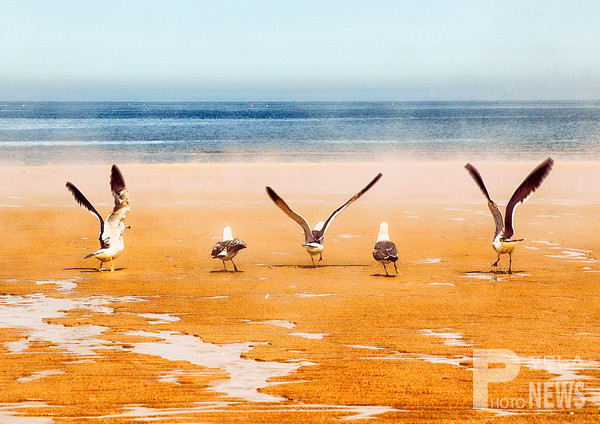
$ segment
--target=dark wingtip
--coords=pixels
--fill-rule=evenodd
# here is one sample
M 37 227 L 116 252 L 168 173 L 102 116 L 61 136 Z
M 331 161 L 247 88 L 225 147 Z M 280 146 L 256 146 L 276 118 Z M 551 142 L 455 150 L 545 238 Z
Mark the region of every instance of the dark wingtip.
M 547 173 L 549 173 L 552 169 L 554 164 L 554 160 L 550 157 L 548 157 L 544 163 L 546 165 L 547 169 Z
M 474 166 L 469 163 L 468 163 L 463 167 L 471 174 L 479 174 L 479 173 Z
M 279 198 L 279 197 L 271 187 L 267 186 L 266 185 L 266 189 L 267 193 L 272 200 L 275 201 Z
M 111 170 L 111 177 L 110 184 L 112 189 L 117 193 L 121 192 L 125 187 L 124 177 L 123 176 L 117 165 L 113 164 Z
M 474 166 L 469 163 L 467 163 L 464 167 L 468 172 L 482 192 L 488 201 L 491 201 L 489 194 L 486 187 L 480 174 Z
M 116 164 L 113 164 L 111 168 L 111 175 L 117 175 L 122 176 L 120 170 Z
M 463 167 L 472 175 L 474 174 L 479 176 L 480 175 L 476 168 L 472 165 L 472 164 L 468 163 Z
M 373 185 L 379 181 L 379 180 L 383 175 L 380 171 L 373 179 L 363 190 L 362 193 L 363 193 L 370 189 Z
M 78 190 L 71 182 L 67 181 L 65 186 L 68 190 L 74 197 L 78 204 L 81 204 L 78 198 L 77 192 Z
M 546 177 L 552 169 L 552 168 L 554 164 L 554 160 L 550 157 L 548 157 L 548 158 L 535 168 L 530 175 L 531 176 L 535 174 L 539 174 L 539 172 L 543 172 L 542 173 L 539 178 L 540 178 L 539 184 L 540 183 L 541 185 L 541 183 Z
M 75 199 L 79 202 L 78 198 L 80 193 L 78 189 L 77 189 L 75 185 L 68 181 L 66 183 L 66 188 L 74 195 Z

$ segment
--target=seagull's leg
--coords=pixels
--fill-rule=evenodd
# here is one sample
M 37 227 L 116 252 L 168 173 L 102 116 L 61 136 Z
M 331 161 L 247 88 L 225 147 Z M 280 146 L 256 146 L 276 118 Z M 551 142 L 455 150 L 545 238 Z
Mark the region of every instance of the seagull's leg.
M 396 273 L 397 275 L 398 271 L 397 267 L 396 262 L 393 262 Z
M 512 252 L 509 252 L 509 265 L 508 274 L 512 274 L 511 265 L 512 267 Z
M 498 256 L 497 261 L 492 264 L 492 267 L 497 267 L 500 260 L 500 253 L 498 253 Z
M 100 261 L 100 265 L 98 269 L 98 272 L 102 272 L 102 269 L 103 263 L 104 262 Z
M 225 266 L 225 261 L 222 261 L 225 271 L 227 271 L 226 264 Z
M 315 264 L 313 256 L 311 254 L 310 258 L 311 256 L 311 260 L 313 264 L 314 269 L 315 268 L 317 268 L 316 264 Z
M 320 257 L 319 261 L 322 261 L 322 253 L 320 253 Z
M 382 263 L 383 266 L 387 277 L 388 275 L 389 277 L 388 271 L 387 273 L 387 269 L 384 263 Z
M 109 271 L 114 272 L 114 265 L 112 257 L 111 256 L 110 262 L 111 260 L 111 270 Z
M 232 263 L 234 267 L 234 272 L 238 272 L 238 270 L 235 264 L 231 258 L 230 260 Z

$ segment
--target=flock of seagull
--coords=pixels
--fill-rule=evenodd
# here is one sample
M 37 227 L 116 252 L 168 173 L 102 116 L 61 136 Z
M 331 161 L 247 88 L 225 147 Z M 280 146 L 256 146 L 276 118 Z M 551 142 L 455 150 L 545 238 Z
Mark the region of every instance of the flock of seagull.
M 111 271 L 115 271 L 113 261 L 124 251 L 123 232 L 130 227 L 125 224 L 126 213 L 130 210 L 128 193 L 123 176 L 118 167 L 114 164 L 111 169 L 110 185 L 115 207 L 105 220 L 76 186 L 67 181 L 66 187 L 73 195 L 77 203 L 86 209 L 99 220 L 100 228 L 99 237 L 100 249 L 84 257 L 83 259 L 94 257 L 100 261 L 98 271 L 102 271 L 103 263 L 111 261 Z M 549 157 L 534 169 L 517 188 L 507 204 L 504 219 L 496 204 L 491 199 L 480 174 L 474 166 L 468 163 L 465 167 L 484 195 L 495 222 L 495 232 L 492 245 L 498 256 L 492 267 L 497 268 L 501 254 L 509 254 L 509 267 L 507 272 L 511 274 L 512 254 L 517 243 L 524 239 L 513 239 L 514 231 L 513 223 L 515 208 L 524 202 L 537 190 L 552 168 L 554 161 Z M 303 229 L 306 243 L 302 244 L 310 255 L 313 266 L 317 267 L 314 258 L 317 254 L 321 262 L 324 248 L 324 236 L 333 219 L 352 203 L 358 199 L 374 186 L 382 176 L 380 172 L 373 180 L 336 210 L 323 222 L 318 222 L 312 230 L 307 220 L 291 209 L 285 201 L 270 187 L 266 187 L 267 194 L 276 205 Z M 390 275 L 385 265 L 392 264 L 397 274 L 398 251 L 395 244 L 390 241 L 387 222 L 381 222 L 377 239 L 373 251 L 373 258 L 383 265 L 386 275 Z M 231 261 L 235 272 L 239 271 L 232 259 L 248 245 L 240 238 L 234 238 L 230 225 L 223 228 L 223 239 L 215 244 L 211 252 L 212 258 L 221 260 L 226 271 L 225 262 Z

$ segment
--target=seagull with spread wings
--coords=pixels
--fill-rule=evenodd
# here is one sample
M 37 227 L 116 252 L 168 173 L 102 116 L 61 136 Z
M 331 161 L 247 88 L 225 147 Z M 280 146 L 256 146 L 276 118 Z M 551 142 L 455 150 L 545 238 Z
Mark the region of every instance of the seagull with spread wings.
M 554 162 L 552 158 L 548 158 L 532 171 L 516 190 L 507 204 L 504 221 L 500 211 L 495 203 L 491 199 L 480 174 L 471 164 L 467 163 L 465 167 L 484 195 L 488 202 L 488 206 L 494 219 L 496 228 L 492 245 L 498 255 L 498 259 L 491 265 L 497 268 L 501 253 L 509 255 L 509 265 L 508 274 L 512 273 L 511 267 L 512 263 L 512 253 L 515 248 L 516 244 L 525 239 L 512 239 L 514 232 L 513 221 L 516 207 L 523 203 L 537 190 L 552 168 Z
M 297 213 L 293 211 L 279 195 L 270 187 L 266 186 L 266 191 L 275 204 L 292 219 L 300 225 L 304 232 L 305 236 L 305 244 L 302 244 L 310 255 L 314 267 L 317 268 L 313 257 L 319 254 L 322 261 L 322 252 L 324 249 L 323 241 L 325 233 L 334 218 L 348 206 L 359 198 L 365 193 L 383 176 L 380 172 L 369 184 L 351 198 L 344 204 L 334 211 L 328 219 L 324 222 L 318 222 L 312 231 L 307 220 Z
M 125 225 L 124 221 L 126 214 L 130 209 L 129 204 L 129 197 L 122 174 L 116 165 L 112 165 L 110 183 L 112 194 L 114 198 L 114 207 L 112 212 L 104 221 L 99 213 L 80 191 L 70 182 L 66 182 L 66 187 L 73 195 L 77 203 L 81 206 L 87 209 L 90 213 L 98 218 L 100 225 L 100 231 L 99 235 L 100 249 L 84 257 L 83 259 L 94 257 L 100 261 L 100 266 L 97 271 L 102 271 L 103 262 L 111 261 L 111 271 L 114 271 L 113 259 L 117 258 L 124 250 L 123 233 L 125 229 L 130 227 Z

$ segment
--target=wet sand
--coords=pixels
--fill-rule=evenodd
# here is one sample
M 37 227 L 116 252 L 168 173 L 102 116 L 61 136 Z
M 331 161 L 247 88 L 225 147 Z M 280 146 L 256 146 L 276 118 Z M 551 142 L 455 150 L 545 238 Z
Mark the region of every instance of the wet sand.
M 515 250 L 512 275 L 491 273 L 493 221 L 483 197 L 460 162 L 289 164 L 203 164 L 157 165 L 120 164 L 131 198 L 125 253 L 115 261 L 117 272 L 96 273 L 97 261 L 80 259 L 97 248 L 98 220 L 76 205 L 64 184 L 68 180 L 78 186 L 104 217 L 110 211 L 109 166 L 4 167 L 0 172 L 0 358 L 0 423 L 125 422 L 329 422 L 370 418 L 372 422 L 517 422 L 596 421 L 600 403 L 600 265 L 596 259 L 600 253 L 600 168 L 596 162 L 558 162 L 538 192 L 516 211 L 515 237 L 526 238 Z M 510 349 L 523 359 L 519 375 L 512 382 L 490 386 L 490 398 L 528 397 L 529 382 L 584 381 L 585 405 L 582 409 L 499 411 L 473 410 L 473 349 Z M 385 175 L 373 189 L 337 217 L 327 232 L 322 262 L 312 270 L 300 228 L 268 199 L 263 186 L 270 185 L 313 225 L 326 217 L 380 171 Z M 537 163 L 475 162 L 501 211 L 515 188 Z M 387 279 L 371 254 L 380 222 L 386 220 L 399 251 L 398 276 Z M 224 272 L 222 262 L 210 259 L 211 246 L 220 239 L 225 224 L 249 245 L 235 259 L 241 273 Z

